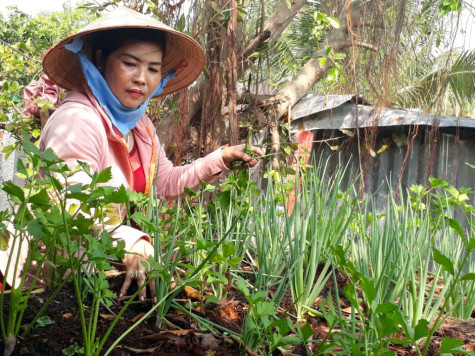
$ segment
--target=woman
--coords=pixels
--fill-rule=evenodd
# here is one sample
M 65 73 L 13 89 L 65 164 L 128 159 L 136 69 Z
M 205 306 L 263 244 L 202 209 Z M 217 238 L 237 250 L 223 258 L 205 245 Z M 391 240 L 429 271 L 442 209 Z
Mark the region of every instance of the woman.
M 160 145 L 154 126 L 144 112 L 150 99 L 170 94 L 187 87 L 197 79 L 204 67 L 205 57 L 202 49 L 194 39 L 146 16 L 126 8 L 120 8 L 93 22 L 78 32 L 54 45 L 46 54 L 43 60 L 44 71 L 53 82 L 69 91 L 64 101 L 49 119 L 41 134 L 40 149 L 51 148 L 70 165 L 76 165 L 78 160 L 87 162 L 93 171 L 100 171 L 111 166 L 112 178 L 106 185 L 123 186 L 147 194 L 155 177 L 158 197 L 168 199 L 176 197 L 183 193 L 185 188 L 198 188 L 200 179 L 209 182 L 227 172 L 234 160 L 242 160 L 253 166 L 258 162 L 243 151 L 243 146 L 223 147 L 188 165 L 180 167 L 173 167 Z M 133 278 L 137 279 L 138 287 L 142 286 L 146 278 L 145 267 L 140 263 L 154 253 L 149 237 L 139 230 L 123 225 L 113 231 L 113 237 L 125 240 L 127 254 L 124 260 L 126 275 L 120 294 L 125 294 Z M 89 179 L 84 173 L 74 177 L 77 182 L 86 183 Z M 257 148 L 253 147 L 253 151 L 258 155 L 264 154 Z M 145 299 L 145 288 L 138 298 Z M 152 282 L 150 290 L 154 298 L 154 290 Z

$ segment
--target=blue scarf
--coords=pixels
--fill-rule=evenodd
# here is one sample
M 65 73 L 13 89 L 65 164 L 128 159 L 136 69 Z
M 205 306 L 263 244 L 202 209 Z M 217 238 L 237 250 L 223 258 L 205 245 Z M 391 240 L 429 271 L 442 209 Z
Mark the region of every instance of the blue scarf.
M 163 87 L 172 79 L 176 76 L 176 69 L 170 70 L 162 79 L 155 91 L 141 104 L 134 108 L 130 108 L 123 105 L 116 97 L 111 90 L 106 80 L 97 68 L 86 56 L 81 50 L 83 45 L 83 41 L 80 37 L 76 37 L 71 43 L 63 46 L 68 50 L 76 53 L 81 64 L 82 70 L 88 85 L 99 104 L 104 108 L 113 124 L 124 136 L 126 135 L 133 129 L 144 114 L 149 101 L 153 97 L 160 95 L 163 91 Z

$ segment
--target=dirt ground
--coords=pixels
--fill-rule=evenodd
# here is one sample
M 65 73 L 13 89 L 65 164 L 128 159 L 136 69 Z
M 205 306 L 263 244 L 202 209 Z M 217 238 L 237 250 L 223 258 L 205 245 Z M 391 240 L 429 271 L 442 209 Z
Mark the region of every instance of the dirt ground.
M 166 325 L 161 329 L 156 326 L 156 320 L 153 315 L 127 335 L 112 351 L 112 356 L 155 355 L 181 356 L 188 355 L 257 355 L 252 351 L 240 346 L 237 339 L 219 332 L 214 333 L 201 331 L 199 325 L 192 319 L 181 313 L 171 310 L 166 319 L 175 327 Z M 79 317 L 77 313 L 76 300 L 71 286 L 63 289 L 45 313 L 53 323 L 49 325 L 34 328 L 28 337 L 18 340 L 14 352 L 16 356 L 23 355 L 39 356 L 48 355 L 55 356 L 63 355 L 62 350 L 76 343 L 82 345 L 82 336 Z M 248 307 L 243 296 L 231 290 L 229 296 L 219 304 L 208 304 L 202 316 L 235 332 L 240 333 L 244 317 Z M 467 323 L 450 319 L 441 327 L 433 339 L 432 350 L 437 351 L 442 338 L 446 336 L 462 340 L 467 351 L 475 351 L 475 312 Z M 105 350 L 124 332 L 150 308 L 150 303 L 132 305 L 120 319 L 106 343 Z M 44 303 L 47 298 L 49 290 L 33 295 L 23 318 L 25 324 L 31 321 L 36 312 Z M 323 319 L 309 317 L 308 321 L 316 334 L 315 337 L 321 338 L 326 335 L 327 328 Z M 101 310 L 97 334 L 102 336 L 110 325 L 112 316 L 107 310 Z M 392 345 L 391 349 L 399 355 L 417 355 L 408 347 Z M 112 290 L 118 293 L 122 280 L 122 274 L 110 280 Z M 296 346 L 285 355 L 305 355 L 303 347 Z M 177 299 L 185 303 L 191 297 L 183 292 Z M 117 313 L 122 305 L 117 305 L 112 308 Z M 0 353 L 3 353 L 4 345 L 0 341 Z

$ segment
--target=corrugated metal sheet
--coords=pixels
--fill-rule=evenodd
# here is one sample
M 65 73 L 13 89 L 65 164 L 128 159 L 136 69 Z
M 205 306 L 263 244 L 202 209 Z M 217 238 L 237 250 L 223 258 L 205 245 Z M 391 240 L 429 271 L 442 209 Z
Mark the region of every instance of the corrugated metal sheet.
M 356 106 L 348 101 L 348 96 L 332 101 L 339 104 L 327 109 L 322 106 L 322 96 L 307 96 L 305 101 L 296 105 L 292 113 L 293 120 L 291 124 L 294 133 L 304 130 L 313 132 L 313 155 L 321 159 L 328 159 L 335 164 L 349 162 L 351 171 L 355 174 L 363 173 L 364 191 L 366 196 L 375 194 L 377 205 L 383 207 L 388 199 L 388 182 L 395 191 L 401 186 L 403 195 L 414 183 L 427 186 L 429 176 L 444 179 L 457 188 L 469 187 L 475 190 L 475 170 L 466 164 L 475 165 L 475 119 L 429 115 L 413 110 L 376 109 L 370 106 L 360 105 Z M 348 130 L 356 132 L 356 128 L 360 128 L 359 133 L 359 146 L 356 134 L 351 137 L 351 132 L 340 130 Z
M 292 126 L 295 132 L 302 129 L 310 131 L 316 130 L 335 129 L 348 129 L 374 127 L 383 127 L 417 125 L 433 126 L 437 126 L 441 128 L 464 128 L 475 129 L 475 119 L 444 116 L 439 116 L 431 114 L 424 114 L 417 110 L 403 110 L 383 108 L 377 108 L 365 105 L 357 105 L 350 103 L 352 95 L 333 96 L 313 95 L 308 94 L 305 98 L 298 102 L 292 109 Z
M 327 95 L 311 94 L 309 93 L 304 96 L 297 104 L 292 107 L 292 117 L 295 119 L 311 116 L 313 114 L 323 111 L 327 111 L 340 106 L 346 103 L 349 103 L 353 97 L 353 95 Z

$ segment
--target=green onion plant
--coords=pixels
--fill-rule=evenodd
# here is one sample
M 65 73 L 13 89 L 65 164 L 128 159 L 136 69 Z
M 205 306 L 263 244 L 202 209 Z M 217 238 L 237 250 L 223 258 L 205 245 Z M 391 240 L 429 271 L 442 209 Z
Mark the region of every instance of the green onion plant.
M 297 172 L 297 176 L 295 188 L 295 203 L 291 212 L 286 207 L 283 242 L 288 250 L 288 265 L 290 280 L 290 288 L 296 311 L 297 320 L 301 320 L 308 311 L 316 311 L 312 307 L 315 301 L 323 289 L 330 275 L 332 260 L 332 250 L 343 242 L 346 236 L 355 212 L 357 200 L 351 183 L 345 190 L 343 184 L 347 168 L 338 165 L 334 173 L 330 174 L 329 161 L 316 164 L 312 170 Z

